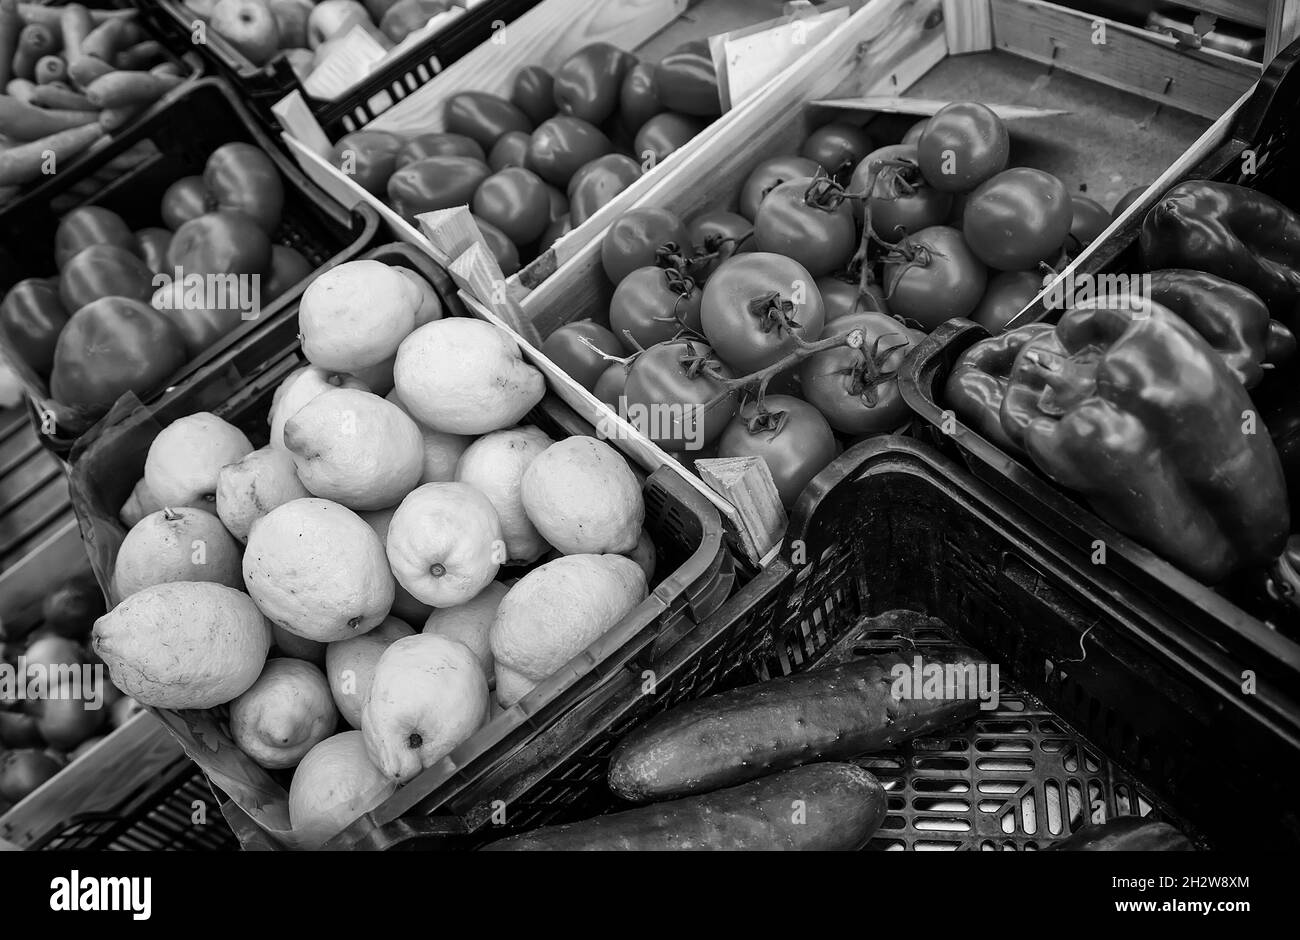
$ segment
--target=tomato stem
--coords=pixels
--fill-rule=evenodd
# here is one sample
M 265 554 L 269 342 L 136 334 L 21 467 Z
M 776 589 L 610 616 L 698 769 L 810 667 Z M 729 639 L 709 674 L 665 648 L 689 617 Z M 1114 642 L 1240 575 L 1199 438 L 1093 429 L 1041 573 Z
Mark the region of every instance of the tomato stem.
M 719 384 L 725 389 L 704 405 L 705 410 L 715 407 L 737 392 L 758 382 L 759 387 L 759 398 L 763 395 L 771 379 L 819 352 L 840 347 L 861 348 L 865 338 L 862 330 L 855 328 L 811 343 L 792 333 L 797 348 L 770 365 L 753 373 L 735 378 L 728 378 L 715 368 L 704 367 L 702 371 Z

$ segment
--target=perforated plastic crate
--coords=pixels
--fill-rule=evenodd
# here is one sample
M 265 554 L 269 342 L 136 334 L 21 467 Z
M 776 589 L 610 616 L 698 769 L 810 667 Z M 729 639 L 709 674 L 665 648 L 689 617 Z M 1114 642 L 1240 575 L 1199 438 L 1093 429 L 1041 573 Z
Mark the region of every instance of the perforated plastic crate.
M 474 846 L 511 833 L 628 808 L 611 794 L 605 782 L 609 753 L 631 728 L 678 702 L 805 669 L 857 649 L 899 648 L 899 624 L 862 621 L 901 608 L 941 620 L 945 629 L 916 633 L 921 645 L 952 637 L 1000 665 L 1003 708 L 895 751 L 861 758 L 889 788 L 889 815 L 872 848 L 977 849 L 1042 848 L 1088 822 L 1113 815 L 1158 812 L 1202 844 L 1238 848 L 1300 844 L 1300 818 L 1288 793 L 1300 765 L 1300 674 L 1259 678 L 1253 694 L 1242 694 L 1243 663 L 1107 581 L 1099 581 L 1069 545 L 946 458 L 914 441 L 893 437 L 868 441 L 847 451 L 811 483 L 795 508 L 783 553 L 694 633 L 654 664 L 653 693 L 646 694 L 644 666 L 638 662 L 497 769 L 498 782 L 513 792 L 502 827 L 477 818 L 458 830 L 444 818 L 399 834 L 438 847 Z M 1230 808 L 1251 806 L 1249 820 Z

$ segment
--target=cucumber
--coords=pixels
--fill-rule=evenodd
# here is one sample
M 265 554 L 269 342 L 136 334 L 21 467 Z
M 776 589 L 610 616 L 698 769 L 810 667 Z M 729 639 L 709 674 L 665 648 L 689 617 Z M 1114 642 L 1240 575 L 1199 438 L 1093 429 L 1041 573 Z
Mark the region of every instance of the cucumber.
M 1168 823 L 1135 816 L 1119 816 L 1102 823 L 1086 825 L 1067 838 L 1050 846 L 1049 850 L 1070 851 L 1194 851 L 1194 846 L 1184 835 Z
M 718 789 L 784 769 L 818 761 L 849 759 L 891 747 L 911 737 L 961 723 L 977 715 L 981 704 L 977 698 L 898 698 L 893 695 L 895 666 L 914 671 L 917 654 L 890 653 L 862 657 L 832 668 L 814 670 L 696 700 L 663 712 L 621 740 L 611 757 L 607 783 L 616 795 L 634 802 L 654 801 Z M 978 666 L 986 661 L 972 650 L 950 648 L 926 654 L 922 665 Z
M 547 827 L 501 840 L 484 848 L 489 851 L 689 851 L 712 850 L 761 851 L 848 851 L 862 848 L 883 822 L 887 807 L 885 790 L 872 774 L 852 764 L 824 763 L 805 766 L 715 792 L 629 810 L 570 824 Z

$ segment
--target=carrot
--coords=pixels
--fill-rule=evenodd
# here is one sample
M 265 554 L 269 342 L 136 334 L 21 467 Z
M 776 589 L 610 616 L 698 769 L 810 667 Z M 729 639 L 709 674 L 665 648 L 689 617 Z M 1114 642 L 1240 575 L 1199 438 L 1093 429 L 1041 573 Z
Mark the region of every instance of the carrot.
M 100 110 L 82 94 L 61 83 L 50 83 L 33 87 L 27 102 L 37 107 L 46 108 L 83 111 L 96 111 Z
M 61 82 L 65 80 L 67 66 L 65 60 L 60 55 L 47 55 L 37 61 L 34 71 L 34 76 L 37 84 L 49 84 L 53 82 Z
M 147 110 L 149 103 L 136 103 L 110 108 L 106 108 L 100 112 L 99 123 L 108 133 L 113 133 L 130 123 L 137 116 Z
M 67 129 L 96 122 L 95 112 L 71 110 L 48 110 L 30 105 L 8 96 L 0 96 L 0 133 L 18 140 L 31 141 Z
M 25 79 L 14 78 L 9 81 L 5 87 L 5 93 L 15 98 L 21 102 L 28 104 L 32 103 L 32 98 L 37 87 L 33 82 Z
M 114 108 L 127 105 L 151 103 L 182 82 L 181 78 L 147 72 L 116 71 L 95 79 L 85 90 L 87 98 L 93 103 L 105 108 Z
M 68 75 L 74 85 L 84 90 L 92 81 L 115 70 L 103 60 L 93 56 L 83 55 L 81 57 L 70 62 L 68 68 Z
M 0 86 L 6 85 L 13 76 L 13 61 L 18 41 L 18 37 L 23 25 L 16 0 L 0 0 Z
M 113 19 L 104 22 L 89 33 L 81 43 L 81 56 L 93 56 L 107 63 L 112 62 L 118 51 L 126 46 L 130 37 L 127 30 L 127 22 L 120 19 Z
M 78 3 L 69 3 L 62 11 L 59 22 L 63 38 L 65 58 L 71 63 L 82 55 L 82 44 L 94 27 L 89 9 Z
M 18 3 L 20 15 L 25 22 L 39 24 L 55 28 L 60 26 L 63 9 L 36 3 Z M 127 10 L 89 10 L 92 23 L 97 24 L 113 20 L 129 20 L 134 18 L 137 11 L 133 9 Z
M 55 36 L 49 28 L 38 24 L 25 26 L 20 34 L 13 62 L 13 71 L 16 76 L 29 79 L 33 77 L 36 62 L 42 57 L 56 51 Z
M 57 171 L 58 162 L 72 159 L 95 143 L 103 134 L 103 129 L 97 124 L 89 124 L 84 126 L 71 128 L 13 148 L 0 153 L 0 186 L 17 185 L 29 183 L 42 175 Z
M 165 55 L 162 44 L 155 40 L 145 40 L 125 49 L 118 54 L 115 63 L 117 68 L 125 70 L 140 70 L 148 68 Z

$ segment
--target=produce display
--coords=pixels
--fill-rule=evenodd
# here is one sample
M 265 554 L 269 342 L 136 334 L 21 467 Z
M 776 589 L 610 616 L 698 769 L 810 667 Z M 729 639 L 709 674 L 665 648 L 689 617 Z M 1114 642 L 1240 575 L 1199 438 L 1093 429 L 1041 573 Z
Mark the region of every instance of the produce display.
M 360 30 L 367 48 L 372 47 L 382 53 L 392 49 L 415 33 L 430 34 L 451 24 L 465 12 L 465 4 L 442 0 L 308 0 L 183 0 L 184 12 L 222 38 L 253 67 L 265 66 L 282 53 L 308 93 L 320 98 L 333 98 L 365 75 L 359 74 L 340 82 L 334 64 L 317 71 L 342 46 L 351 42 L 352 30 Z
M 772 155 L 758 164 L 737 191 L 733 209 L 712 210 L 683 220 L 663 208 L 633 208 L 609 228 L 601 248 L 601 266 L 614 288 L 606 322 L 580 321 L 563 325 L 548 337 L 543 350 L 590 391 L 621 414 L 676 409 L 680 417 L 643 429 L 655 443 L 689 461 L 703 457 L 762 457 L 788 510 L 810 480 L 850 442 L 905 427 L 911 415 L 897 389 L 896 371 L 924 334 L 953 317 L 970 317 L 996 331 L 1039 294 L 1048 275 L 1097 237 L 1111 220 L 1107 210 L 1042 170 L 1008 166 L 1011 137 L 1001 119 L 982 103 L 954 103 L 912 126 L 901 143 L 882 145 L 866 127 L 841 119 L 818 126 L 794 153 Z
M 1300 541 L 1290 507 L 1300 488 L 1300 198 L 1292 179 L 1300 47 L 1280 1 L 1246 14 L 1273 64 L 1206 50 L 1233 5 L 1199 3 L 1186 35 L 1159 18 L 1019 0 L 808 3 L 654 0 L 493 4 L 484 0 L 163 0 L 162 4 L 0 1 L 0 366 L 23 386 L 35 435 L 0 434 L 0 848 L 194 848 L 482 851 L 1005 851 L 1069 853 L 1289 847 L 1300 827 L 1284 788 L 1300 768 Z M 163 749 L 140 729 L 169 734 L 177 768 L 136 758 Z M 1108 870 L 1117 910 L 1130 885 Z M 1255 819 L 1220 812 L 1253 799 Z
M 139 26 L 132 11 L 93 10 L 74 2 L 60 8 L 6 0 L 0 3 L 0 205 L 12 199 L 27 185 L 50 173 L 51 160 L 67 163 L 90 148 L 105 135 L 119 131 L 170 90 L 180 85 L 187 74 L 183 66 Z
M 78 678 L 63 697 L 30 697 L 11 683 L 0 686 L 0 799 L 0 814 L 35 791 L 39 786 L 105 739 L 107 735 L 139 711 L 139 706 L 109 681 L 96 682 L 93 672 L 87 685 Z M 0 627 L 0 663 L 7 669 L 38 666 L 47 674 L 71 682 L 70 672 L 95 662 L 88 644 L 93 623 L 104 611 L 104 598 L 94 578 L 87 574 L 69 578 L 44 599 L 39 625 L 19 637 Z
M 334 165 L 414 224 L 418 214 L 468 204 L 488 247 L 506 276 L 514 274 L 704 129 L 721 112 L 716 76 L 706 42 L 687 43 L 653 66 L 605 41 L 582 47 L 552 73 L 537 65 L 524 66 L 514 77 L 509 98 L 471 90 L 451 95 L 443 105 L 446 131 L 404 136 L 381 130 L 359 130 L 340 139 L 331 151 Z
M 1141 221 L 1139 244 L 1144 270 L 1140 280 L 1113 295 L 1082 300 L 1061 312 L 1054 326 L 1040 322 L 1020 326 L 972 345 L 956 362 L 946 382 L 946 399 L 956 413 L 1005 451 L 1025 458 L 1054 481 L 1082 496 L 1101 518 L 1208 585 L 1220 584 L 1232 576 L 1282 563 L 1291 531 L 1287 478 L 1278 450 L 1268 433 L 1253 433 L 1249 425 L 1259 403 L 1275 400 L 1294 375 L 1296 308 L 1300 293 L 1288 247 L 1300 237 L 1300 215 L 1263 193 L 1233 184 L 1191 179 L 1168 190 Z
M 0 331 L 8 348 L 48 385 L 51 397 L 79 422 L 95 421 L 128 391 L 142 397 L 158 389 L 183 366 L 260 315 L 263 308 L 309 275 L 313 267 L 294 246 L 274 243 L 286 198 L 281 174 L 269 156 L 251 143 L 230 143 L 212 152 L 201 175 L 182 177 L 166 189 L 156 213 L 162 224 L 133 231 L 114 211 L 94 205 L 74 209 L 60 220 L 53 247 L 56 275 L 26 278 L 9 289 L 0 305 Z
M 407 268 L 361 259 L 318 275 L 302 298 L 298 324 L 308 364 L 291 373 L 276 390 L 267 420 L 269 442 L 257 449 L 243 431 L 209 412 L 178 418 L 156 435 L 122 519 L 130 527 L 117 552 L 111 579 L 112 609 L 94 625 L 94 648 L 122 688 L 147 707 L 175 710 L 220 708 L 234 745 L 266 771 L 284 771 L 294 843 L 314 846 L 448 755 L 504 709 L 511 707 L 640 604 L 655 584 L 656 549 L 645 531 L 641 483 L 618 450 L 590 436 L 554 440 L 526 419 L 545 394 L 545 381 L 504 332 L 482 321 L 448 316 L 432 287 Z M 341 796 L 341 782 L 356 779 L 367 795 Z

